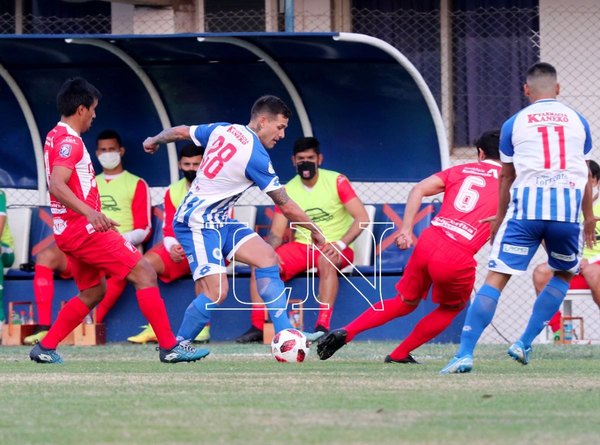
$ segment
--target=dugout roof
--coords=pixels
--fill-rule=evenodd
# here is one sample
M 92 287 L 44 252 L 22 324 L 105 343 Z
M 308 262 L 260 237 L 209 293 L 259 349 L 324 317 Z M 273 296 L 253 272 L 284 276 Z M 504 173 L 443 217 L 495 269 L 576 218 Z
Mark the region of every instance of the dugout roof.
M 127 153 L 124 162 L 129 170 L 145 178 L 151 186 L 166 186 L 177 177 L 175 144 L 153 156 L 145 154 L 140 146 L 144 138 L 172 125 L 225 121 L 246 124 L 253 101 L 262 94 L 274 94 L 283 98 L 294 112 L 285 138 L 270 152 L 275 168 L 285 182 L 295 174 L 289 161 L 293 140 L 305 134 L 319 138 L 326 161 L 325 167 L 344 172 L 354 181 L 375 181 L 410 182 L 417 181 L 448 165 L 448 146 L 439 110 L 427 86 L 414 66 L 392 46 L 374 37 L 344 33 L 251 33 L 247 34 L 186 34 L 162 36 L 124 35 L 0 36 L 0 126 L 2 135 L 0 173 L 0 187 L 44 188 L 41 149 L 45 135 L 56 123 L 55 94 L 67 77 L 83 76 L 99 88 L 103 95 L 92 130 L 82 136 L 92 152 L 96 135 L 103 129 L 112 127 L 122 134 Z

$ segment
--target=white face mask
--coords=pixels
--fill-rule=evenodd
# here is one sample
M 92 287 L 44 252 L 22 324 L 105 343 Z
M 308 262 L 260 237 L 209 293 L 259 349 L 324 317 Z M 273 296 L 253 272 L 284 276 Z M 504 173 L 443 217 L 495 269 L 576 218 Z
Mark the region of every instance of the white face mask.
M 104 169 L 113 169 L 119 165 L 121 161 L 121 157 L 119 152 L 104 152 L 97 157 L 101 165 Z

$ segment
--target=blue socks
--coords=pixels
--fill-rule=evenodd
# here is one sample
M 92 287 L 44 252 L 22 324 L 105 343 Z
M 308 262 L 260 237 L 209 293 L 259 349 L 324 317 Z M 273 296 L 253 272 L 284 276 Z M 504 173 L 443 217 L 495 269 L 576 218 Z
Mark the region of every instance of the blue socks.
M 468 355 L 473 355 L 474 348 L 482 333 L 492 320 L 495 312 L 500 294 L 499 290 L 485 283 L 478 291 L 474 300 L 468 310 L 462 332 L 460 348 L 456 356 L 461 357 Z
M 192 301 L 185 311 L 183 319 L 176 336 L 177 341 L 189 340 L 193 341 L 210 319 L 210 312 L 206 309 L 206 305 L 214 303 L 204 294 L 200 294 Z
M 285 290 L 284 284 L 280 277 L 278 265 L 265 268 L 257 268 L 255 271 L 256 280 L 258 292 L 266 306 L 273 324 L 275 333 L 285 329 L 293 328 L 289 320 L 287 310 L 287 304 L 288 296 Z
M 555 276 L 554 276 L 538 296 L 534 304 L 532 313 L 527 326 L 523 334 L 520 339 L 526 348 L 530 347 L 533 341 L 552 317 L 559 309 L 569 288 L 569 283 Z

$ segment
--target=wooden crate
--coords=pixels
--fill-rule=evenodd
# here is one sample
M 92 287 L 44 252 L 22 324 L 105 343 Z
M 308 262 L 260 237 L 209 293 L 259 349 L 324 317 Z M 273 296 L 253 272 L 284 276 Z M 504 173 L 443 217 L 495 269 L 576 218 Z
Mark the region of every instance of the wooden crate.
M 2 325 L 2 346 L 19 346 L 23 344 L 24 338 L 35 333 L 35 331 L 38 325 L 32 323 L 24 324 L 12 324 L 13 317 L 17 306 L 27 306 L 28 320 L 33 320 L 33 303 L 28 301 L 17 301 L 8 303 L 8 322 Z
M 96 312 L 95 308 L 92 312 L 92 323 L 83 323 L 77 326 L 73 332 L 74 338 L 74 345 L 79 346 L 91 346 L 105 344 L 106 342 L 106 329 L 104 323 L 96 323 Z
M 294 316 L 294 322 L 292 322 L 293 327 L 301 331 L 305 330 L 304 329 L 303 310 L 303 301 L 298 299 L 291 299 L 288 304 L 288 317 Z M 263 344 L 267 344 L 270 345 L 274 336 L 274 327 L 268 316 L 268 312 L 265 307 L 265 321 L 263 329 Z M 298 307 L 298 309 L 294 309 L 294 306 Z

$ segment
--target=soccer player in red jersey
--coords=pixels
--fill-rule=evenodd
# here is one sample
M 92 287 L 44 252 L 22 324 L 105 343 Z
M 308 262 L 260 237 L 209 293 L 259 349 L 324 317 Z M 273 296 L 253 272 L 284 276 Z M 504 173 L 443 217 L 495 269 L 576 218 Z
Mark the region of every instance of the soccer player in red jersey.
M 317 350 L 321 360 L 326 360 L 358 334 L 413 312 L 432 286 L 432 300 L 440 305 L 419 321 L 413 330 L 395 350 L 384 359 L 389 363 L 417 363 L 411 354 L 413 350 L 440 334 L 462 310 L 469 299 L 474 285 L 476 273 L 476 263 L 474 256 L 490 237 L 490 226 L 485 220 L 495 215 L 498 203 L 498 180 L 501 167 L 499 160 L 499 131 L 487 131 L 476 142 L 478 161 L 452 167 L 437 173 L 423 180 L 413 187 L 407 201 L 402 229 L 396 240 L 399 249 L 409 249 L 413 243 L 413 221 L 424 197 L 445 193 L 440 212 L 431 222 L 431 226 L 424 230 L 400 280 L 397 285 L 398 296 L 378 303 L 343 328 L 332 331 L 319 342 Z
M 117 223 L 102 213 L 96 177 L 89 154 L 80 136 L 91 127 L 101 93 L 83 78 L 72 78 L 63 84 L 57 96 L 57 107 L 62 120 L 47 134 L 44 149 L 44 160 L 53 217 L 53 230 L 57 246 L 66 254 L 71 265 L 75 281 L 80 293 L 64 306 L 45 338 L 35 345 L 30 354 L 30 359 L 40 363 L 63 363 L 62 357 L 55 351 L 58 343 L 68 335 L 103 298 L 106 288 L 104 275 L 122 279 L 127 278 L 135 286 L 138 303 L 143 314 L 154 328 L 158 338 L 160 361 L 167 362 L 195 361 L 206 356 L 209 351 L 195 349 L 185 342 L 178 343 L 172 332 L 164 304 L 158 289 L 155 271 L 134 246 L 116 231 Z

